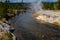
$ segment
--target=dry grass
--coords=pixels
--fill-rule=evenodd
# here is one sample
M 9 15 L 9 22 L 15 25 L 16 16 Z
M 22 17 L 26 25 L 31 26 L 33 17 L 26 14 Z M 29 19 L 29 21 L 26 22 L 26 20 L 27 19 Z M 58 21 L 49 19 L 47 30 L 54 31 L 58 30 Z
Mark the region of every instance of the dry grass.
M 53 22 L 55 23 L 51 23 L 53 24 L 60 27 L 60 23 L 57 22 Z
M 60 10 L 51 10 L 55 12 L 60 12 Z
M 9 40 L 8 33 L 4 32 L 0 32 L 0 38 L 3 38 L 5 40 Z
M 8 40 L 8 38 L 7 33 L 3 32 L 0 33 L 0 38 L 1 36 L 4 40 Z

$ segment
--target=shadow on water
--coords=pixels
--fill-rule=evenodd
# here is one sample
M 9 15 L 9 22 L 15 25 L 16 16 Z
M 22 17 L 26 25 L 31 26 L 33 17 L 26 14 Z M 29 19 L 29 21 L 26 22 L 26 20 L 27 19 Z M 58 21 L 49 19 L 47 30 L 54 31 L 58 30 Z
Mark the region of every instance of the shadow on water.
M 29 11 L 24 12 L 22 14 L 22 12 L 13 19 L 12 19 L 11 23 L 14 27 L 15 29 L 14 35 L 15 34 L 18 40 L 60 40 L 60 28 L 57 28 L 57 27 L 53 25 L 48 23 L 44 24 L 41 24 L 40 22 L 40 24 L 36 21 L 35 20 L 31 12 Z

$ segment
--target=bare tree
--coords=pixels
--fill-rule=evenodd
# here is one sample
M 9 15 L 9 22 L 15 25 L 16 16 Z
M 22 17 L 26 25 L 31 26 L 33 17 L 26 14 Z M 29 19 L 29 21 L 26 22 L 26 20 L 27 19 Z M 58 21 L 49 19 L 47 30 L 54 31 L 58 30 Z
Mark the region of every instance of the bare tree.
M 7 3 L 8 3 L 11 1 L 9 0 L 4 1 Z
M 23 4 L 23 0 L 21 1 Z

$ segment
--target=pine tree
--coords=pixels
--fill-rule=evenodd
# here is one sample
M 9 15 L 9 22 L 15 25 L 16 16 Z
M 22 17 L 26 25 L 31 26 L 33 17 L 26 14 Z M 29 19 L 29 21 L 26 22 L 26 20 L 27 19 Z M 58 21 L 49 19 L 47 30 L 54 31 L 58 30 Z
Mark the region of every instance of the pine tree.
M 3 11 L 3 13 L 7 14 L 8 13 L 9 5 L 9 0 L 6 0 L 5 3 L 5 7 Z
M 58 0 L 57 4 L 58 2 L 58 8 L 60 11 L 60 0 Z
M 7 0 L 5 2 L 5 3 L 9 3 L 11 1 Z

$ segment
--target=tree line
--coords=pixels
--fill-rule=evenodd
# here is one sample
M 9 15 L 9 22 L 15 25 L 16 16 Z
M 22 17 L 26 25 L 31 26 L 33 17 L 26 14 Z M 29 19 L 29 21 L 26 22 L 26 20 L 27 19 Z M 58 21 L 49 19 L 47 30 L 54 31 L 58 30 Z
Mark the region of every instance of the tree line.
M 60 10 L 60 0 L 56 1 L 58 2 L 42 2 L 43 6 L 42 8 L 48 10 Z
M 0 19 L 4 17 L 8 12 L 9 14 L 9 10 L 7 9 L 10 9 L 10 13 L 13 9 L 20 10 L 25 10 L 30 9 L 27 5 L 26 3 L 14 3 L 4 2 L 0 2 Z

